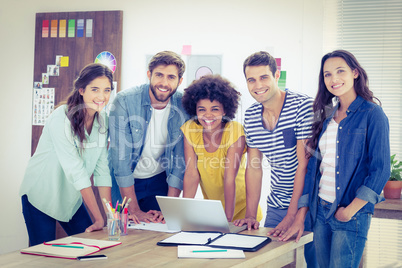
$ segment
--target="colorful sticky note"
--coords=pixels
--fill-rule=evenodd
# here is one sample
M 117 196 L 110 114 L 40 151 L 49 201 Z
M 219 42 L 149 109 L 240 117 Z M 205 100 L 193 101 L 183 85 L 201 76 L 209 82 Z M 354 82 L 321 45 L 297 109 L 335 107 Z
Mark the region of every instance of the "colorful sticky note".
M 280 77 L 278 83 L 278 87 L 282 90 L 286 90 L 286 71 L 281 71 L 280 73 Z
M 55 38 L 57 38 L 57 32 L 58 24 L 58 20 L 51 20 L 51 32 L 50 37 Z
M 92 37 L 93 21 L 93 19 L 87 19 L 86 22 L 86 37 Z
M 84 35 L 84 19 L 78 19 L 77 22 L 77 37 L 83 37 Z
M 182 52 L 181 54 L 184 55 L 191 55 L 191 51 L 192 47 L 191 45 L 183 45 Z
M 68 37 L 75 37 L 75 20 L 73 19 L 69 19 L 68 22 Z
M 43 20 L 42 23 L 42 38 L 46 38 L 49 37 L 49 20 Z
M 275 58 L 277 64 L 277 68 L 280 72 L 281 70 L 281 58 Z
M 60 20 L 59 23 L 59 38 L 65 38 L 66 36 L 66 20 Z
M 69 57 L 67 56 L 63 56 L 65 57 L 61 57 L 60 62 L 60 67 L 68 67 L 69 65 Z

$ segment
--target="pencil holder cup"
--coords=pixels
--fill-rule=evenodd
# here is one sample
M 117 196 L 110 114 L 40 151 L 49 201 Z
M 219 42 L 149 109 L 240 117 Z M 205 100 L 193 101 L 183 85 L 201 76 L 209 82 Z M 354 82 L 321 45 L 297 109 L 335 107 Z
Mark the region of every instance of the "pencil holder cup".
M 119 214 L 117 213 L 113 214 L 108 215 L 107 223 L 107 227 L 108 235 L 109 240 L 120 240 L 120 221 Z
M 120 233 L 122 236 L 127 235 L 128 221 L 128 214 L 121 214 L 120 227 Z

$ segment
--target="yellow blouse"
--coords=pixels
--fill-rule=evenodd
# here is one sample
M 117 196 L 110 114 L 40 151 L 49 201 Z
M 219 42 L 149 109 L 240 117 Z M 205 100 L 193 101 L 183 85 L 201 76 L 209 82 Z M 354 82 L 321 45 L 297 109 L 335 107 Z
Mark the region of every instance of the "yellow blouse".
M 186 122 L 181 128 L 181 129 L 189 143 L 192 145 L 197 156 L 197 166 L 200 176 L 200 184 L 203 195 L 205 199 L 220 200 L 225 208 L 224 187 L 224 175 L 227 152 L 230 146 L 237 141 L 240 137 L 245 135 L 243 127 L 240 123 L 233 121 L 226 123 L 226 124 L 223 130 L 221 142 L 218 149 L 214 152 L 209 152 L 205 149 L 203 137 L 203 127 L 191 119 Z M 245 156 L 247 148 L 245 148 L 241 157 L 241 163 L 235 180 L 236 186 L 236 199 L 233 220 L 245 218 L 246 208 L 245 172 L 246 161 Z M 261 208 L 258 207 L 257 218 L 259 222 L 262 218 Z

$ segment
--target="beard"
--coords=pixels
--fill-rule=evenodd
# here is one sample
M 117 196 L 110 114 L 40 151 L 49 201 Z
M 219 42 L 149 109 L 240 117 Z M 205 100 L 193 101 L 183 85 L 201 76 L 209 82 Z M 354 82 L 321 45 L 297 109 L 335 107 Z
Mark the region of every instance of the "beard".
M 167 95 L 162 93 L 159 93 L 156 85 L 153 85 L 151 82 L 150 87 L 151 91 L 157 101 L 162 102 L 166 102 L 177 90 L 178 86 L 174 89 L 169 88 L 167 89 L 171 92 Z

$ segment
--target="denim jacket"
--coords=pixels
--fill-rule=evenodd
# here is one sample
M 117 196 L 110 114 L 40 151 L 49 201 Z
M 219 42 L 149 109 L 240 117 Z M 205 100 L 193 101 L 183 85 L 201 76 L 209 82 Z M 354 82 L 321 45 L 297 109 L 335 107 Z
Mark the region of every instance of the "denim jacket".
M 388 119 L 380 106 L 365 100 L 358 95 L 347 110 L 347 116 L 339 123 L 337 135 L 335 176 L 336 198 L 326 218 L 329 219 L 336 211 L 339 206 L 345 207 L 350 204 L 355 197 L 359 198 L 368 202 L 359 212 L 374 213 L 374 205 L 385 200 L 380 194 L 390 175 L 390 158 L 389 125 Z M 305 178 L 305 184 L 302 196 L 299 201 L 299 207 L 309 206 L 313 222 L 315 222 L 317 210 L 319 185 L 321 174 L 320 170 L 321 154 L 318 147 L 309 161 Z M 336 106 L 330 117 L 325 120 L 319 137 L 319 141 L 338 107 Z
M 121 187 L 128 187 L 134 184 L 133 172 L 141 156 L 144 144 L 147 129 L 153 111 L 149 94 L 149 84 L 145 84 L 138 87 L 131 88 L 118 93 L 111 109 L 109 119 L 110 140 L 109 153 L 108 157 L 110 166 L 117 183 Z M 181 104 L 182 94 L 177 92 L 169 98 L 171 106 L 167 126 L 168 132 L 167 143 L 165 147 L 164 153 L 159 160 L 161 164 L 166 170 L 168 185 L 181 190 L 183 186 L 183 179 L 185 168 L 183 137 L 180 127 L 188 120 L 188 116 L 185 112 Z

